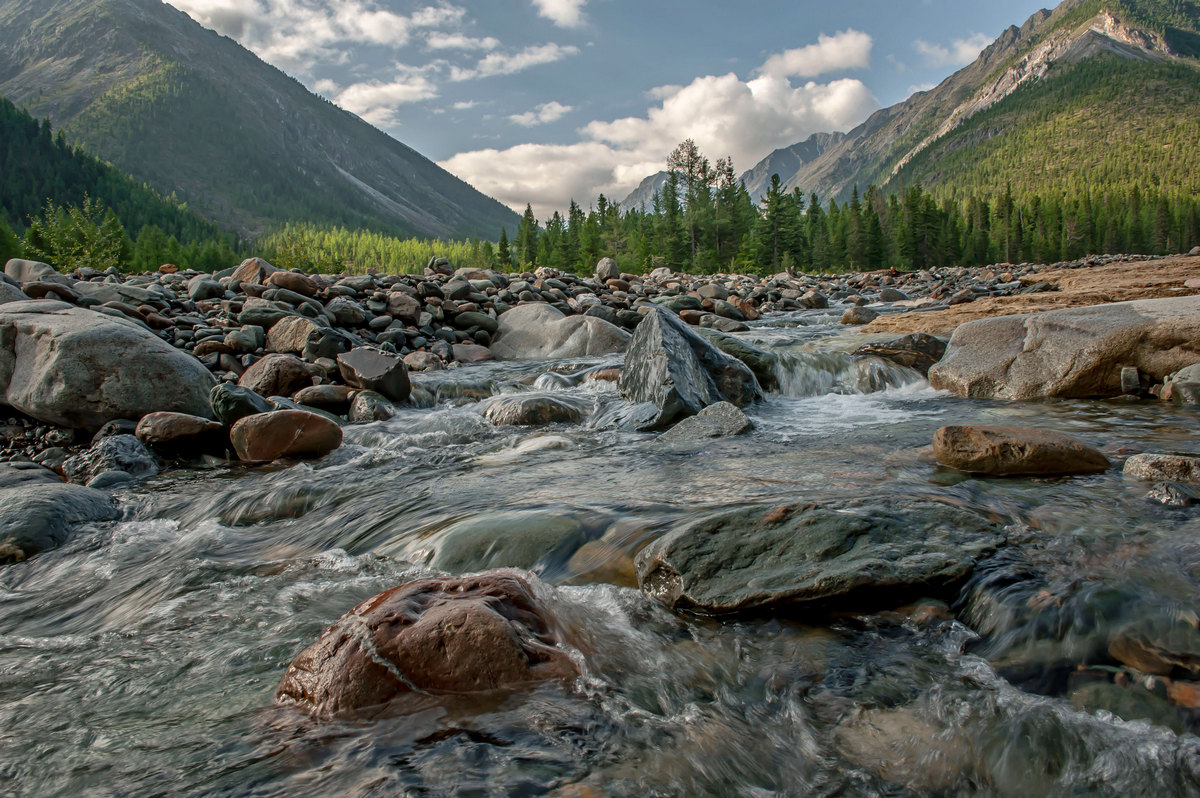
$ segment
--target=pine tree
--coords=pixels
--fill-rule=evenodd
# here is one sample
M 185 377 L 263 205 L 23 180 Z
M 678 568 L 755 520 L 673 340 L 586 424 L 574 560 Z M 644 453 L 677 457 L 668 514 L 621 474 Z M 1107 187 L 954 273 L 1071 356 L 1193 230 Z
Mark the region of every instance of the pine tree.
M 537 265 L 539 231 L 537 221 L 533 214 L 531 205 L 527 204 L 524 214 L 518 226 L 516 247 L 518 260 L 517 267 L 523 269 L 531 269 Z
M 508 237 L 506 228 L 502 228 L 497 249 L 497 264 L 499 269 L 504 272 L 511 271 L 513 266 Z

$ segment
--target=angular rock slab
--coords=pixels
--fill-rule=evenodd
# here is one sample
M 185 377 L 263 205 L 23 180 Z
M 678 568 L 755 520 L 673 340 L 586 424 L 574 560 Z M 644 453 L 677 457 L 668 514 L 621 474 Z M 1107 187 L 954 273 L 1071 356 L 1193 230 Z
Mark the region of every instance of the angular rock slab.
M 636 560 L 639 584 L 644 592 L 670 607 L 714 613 L 745 612 L 784 605 L 829 604 L 835 600 L 866 596 L 881 602 L 891 595 L 897 602 L 957 583 L 967 576 L 978 560 L 1005 542 L 1003 530 L 972 512 L 928 499 L 902 501 L 889 497 L 817 505 L 743 508 L 695 522 L 656 540 L 640 552 Z
M 1122 395 L 1121 367 L 1135 367 L 1155 381 L 1200 361 L 1200 297 L 1142 300 L 977 320 L 959 326 L 953 334 L 943 359 L 929 370 L 930 385 L 968 398 L 1022 400 L 1052 397 L 1075 398 L 1109 397 Z
M 112 419 L 136 420 L 153 411 L 171 411 L 212 418 L 207 396 L 216 380 L 197 358 L 178 350 L 134 322 L 51 301 L 13 302 L 0 307 L 0 387 L 4 389 L 3 402 L 40 421 L 93 432 Z
M 1105 456 L 1094 448 L 1069 435 L 1039 428 L 1018 426 L 945 426 L 936 431 L 933 441 L 934 454 L 938 463 L 966 472 L 999 476 L 1034 475 L 1062 475 L 1098 473 L 1107 470 L 1111 464 Z
M 48 470 L 45 474 L 3 465 L 0 469 L 0 564 L 19 562 L 63 543 L 77 526 L 88 523 L 115 520 L 119 514 L 115 503 L 107 494 L 90 488 L 60 482 Z
M 356 348 L 349 352 L 337 355 L 337 363 L 342 377 L 348 385 L 362 389 L 374 391 L 395 402 L 402 402 L 412 393 L 407 367 L 401 358 L 366 348 Z
M 364 601 L 324 631 L 318 640 L 298 655 L 289 666 L 277 690 L 276 701 L 297 704 L 326 716 L 382 704 L 408 693 L 466 693 L 492 691 L 550 679 L 574 677 L 579 672 L 560 643 L 554 620 L 524 578 L 512 572 L 492 572 L 469 577 L 420 579 L 392 589 Z
M 944 357 L 947 346 L 946 342 L 934 336 L 924 333 L 914 333 L 891 341 L 867 344 L 854 351 L 852 356 L 873 356 L 886 359 L 905 367 L 911 368 L 928 377 L 929 369 Z
M 288 409 L 247 416 L 236 422 L 230 430 L 230 440 L 239 458 L 247 462 L 264 462 L 286 457 L 320 457 L 341 446 L 343 432 L 337 423 L 321 415 L 305 411 Z
M 701 442 L 711 439 L 740 435 L 750 431 L 754 425 L 741 409 L 727 402 L 719 402 L 705 408 L 696 415 L 684 419 L 659 437 L 658 442 L 665 443 Z
M 682 417 L 694 415 L 715 402 L 727 401 L 738 406 L 745 406 L 761 397 L 761 391 L 752 371 L 739 360 L 724 353 L 696 333 L 674 313 L 655 307 L 638 327 L 628 347 L 619 384 L 620 393 L 634 403 L 646 403 L 653 408 L 638 420 L 638 428 L 645 430 L 659 429 Z
M 532 360 L 600 356 L 624 351 L 629 341 L 629 334 L 614 325 L 592 316 L 567 316 L 557 309 L 547 304 L 536 303 L 517 307 L 500 315 L 496 338 L 490 348 L 495 357 L 502 360 Z

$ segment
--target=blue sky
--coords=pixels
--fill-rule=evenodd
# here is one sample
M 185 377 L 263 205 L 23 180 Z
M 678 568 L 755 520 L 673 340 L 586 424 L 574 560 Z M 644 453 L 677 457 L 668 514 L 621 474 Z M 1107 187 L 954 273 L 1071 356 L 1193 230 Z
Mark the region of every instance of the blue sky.
M 170 2 L 200 22 L 230 36 L 324 96 L 371 122 L 487 193 L 519 210 L 529 201 L 541 219 L 574 198 L 587 207 L 601 191 L 618 200 L 647 175 L 659 170 L 673 145 L 691 136 L 712 159 L 731 155 L 738 171 L 748 169 L 773 149 L 800 141 L 814 132 L 850 129 L 874 111 L 937 83 L 971 60 L 1007 26 L 1021 23 L 1046 3 L 1023 0 L 842 0 L 838 2 L 747 0 L 737 3 L 700 0 L 174 0 Z

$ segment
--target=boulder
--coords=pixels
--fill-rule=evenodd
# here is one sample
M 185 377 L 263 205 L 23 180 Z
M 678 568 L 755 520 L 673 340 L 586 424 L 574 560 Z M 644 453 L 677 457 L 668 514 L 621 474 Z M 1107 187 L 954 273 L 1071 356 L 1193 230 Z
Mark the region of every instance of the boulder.
M 860 347 L 851 354 L 855 356 L 871 356 L 883 358 L 905 367 L 914 369 L 924 376 L 928 375 L 929 369 L 943 357 L 947 346 L 946 342 L 934 336 L 924 333 L 914 333 L 891 341 L 868 344 Z
M 739 406 L 748 405 L 762 395 L 752 371 L 739 360 L 723 353 L 696 333 L 674 314 L 662 308 L 654 308 L 638 327 L 628 347 L 619 384 L 620 393 L 632 402 L 646 404 L 638 413 L 637 427 L 645 430 L 665 427 L 681 416 L 694 415 L 714 402 L 727 401 Z
M 936 431 L 933 441 L 933 450 L 938 463 L 966 472 L 998 476 L 1021 475 L 1061 475 L 1099 473 L 1108 469 L 1110 464 L 1106 457 L 1094 448 L 1068 435 L 1040 428 L 1016 426 L 945 426 Z
M 156 294 L 144 288 L 126 283 L 117 283 L 80 281 L 71 286 L 79 296 L 88 297 L 102 303 L 118 302 L 128 304 L 135 307 L 149 303 Z M 161 299 L 162 295 L 157 295 Z
M 1200 363 L 1185 368 L 1173 373 L 1165 378 L 1159 397 L 1164 400 L 1187 406 L 1200 406 Z
M 56 282 L 68 284 L 72 281 L 68 276 L 57 271 L 51 265 L 37 261 L 18 259 L 10 259 L 5 263 L 4 272 L 8 277 L 21 284 L 39 282 Z
M 323 416 L 306 411 L 289 409 L 248 416 L 236 422 L 230 431 L 230 439 L 239 458 L 247 462 L 270 461 L 285 457 L 321 457 L 339 447 L 342 441 L 342 430 L 338 424 Z
M 262 258 L 252 257 L 244 260 L 233 272 L 231 276 L 231 282 L 249 283 L 255 285 L 263 285 L 269 276 L 278 270 Z
M 301 316 L 291 316 L 279 319 L 269 330 L 266 340 L 266 349 L 275 353 L 301 355 L 304 351 L 312 334 L 318 332 L 321 328 L 314 320 Z
M 475 363 L 495 360 L 496 356 L 486 347 L 475 344 L 463 343 L 456 343 L 451 346 L 451 353 L 455 362 L 466 363 Z
M 928 372 L 931 386 L 970 398 L 1022 400 L 1049 397 L 1081 398 L 1118 396 L 1122 393 L 1121 369 L 1132 366 L 1157 381 L 1200 360 L 1200 296 L 1141 300 L 1088 307 L 1060 309 L 1043 313 L 990 318 L 969 322 L 956 328 L 944 358 Z
M 491 402 L 484 411 L 484 416 L 495 425 L 502 426 L 506 425 L 521 426 L 539 426 L 557 423 L 578 423 L 582 417 L 582 409 L 566 399 L 545 395 L 511 395 L 501 397 Z
M 499 327 L 499 322 L 487 314 L 479 312 L 466 312 L 457 314 L 453 321 L 455 327 L 462 330 L 467 330 L 477 327 L 489 333 L 495 333 Z
M 171 346 L 136 323 L 51 301 L 28 301 L 0 307 L 0 384 L 4 389 L 3 402 L 43 422 L 93 431 L 116 418 L 137 419 L 152 411 L 165 410 L 210 417 L 208 394 L 216 379 L 196 358 Z
M 929 499 L 900 500 L 894 496 L 815 505 L 738 508 L 689 524 L 649 544 L 636 558 L 639 583 L 645 592 L 669 606 L 717 613 L 740 612 L 784 605 L 799 605 L 861 599 L 898 605 L 911 598 L 955 585 L 969 574 L 977 560 L 995 550 L 1005 540 L 1001 529 L 974 513 Z
M 325 314 L 338 326 L 360 326 L 366 324 L 370 318 L 365 310 L 355 301 L 347 297 L 339 296 L 329 301 L 325 307 Z
M 189 280 L 187 288 L 189 300 L 198 301 L 223 298 L 226 289 L 209 274 L 200 274 Z
M 421 579 L 387 591 L 362 602 L 329 628 L 291 662 L 277 690 L 277 701 L 298 704 L 324 716 L 383 704 L 407 693 L 465 693 L 493 691 L 550 679 L 572 679 L 579 671 L 561 645 L 560 633 L 551 614 L 544 608 L 526 579 L 514 573 L 495 572 L 466 577 Z
M 289 317 L 298 315 L 293 311 L 282 307 L 273 302 L 260 298 L 251 296 L 246 299 L 238 316 L 238 322 L 242 325 L 252 325 L 261 327 L 265 330 L 270 330 L 280 321 Z
M 387 311 L 394 318 L 406 324 L 417 325 L 421 312 L 421 304 L 417 299 L 404 292 L 396 291 L 388 295 L 387 304 Z
M 306 275 L 294 272 L 280 270 L 271 273 L 266 280 L 267 284 L 297 293 L 305 297 L 314 297 L 319 290 L 317 283 L 311 278 Z
M 156 412 L 145 415 L 138 423 L 135 433 L 137 439 L 147 446 L 157 449 L 175 452 L 190 451 L 205 451 L 222 449 L 225 442 L 224 425 L 220 422 L 192 415 L 168 412 Z
M 290 396 L 302 388 L 312 385 L 314 374 L 313 367 L 293 355 L 281 354 L 270 354 L 257 361 L 246 370 L 238 381 L 238 386 L 249 389 L 261 396 Z
M 4 305 L 15 302 L 27 301 L 31 298 L 20 289 L 6 282 L 0 281 L 0 305 Z
M 82 486 L 63 483 L 51 472 L 38 466 L 35 470 L 0 464 L 0 564 L 19 562 L 63 543 L 75 529 L 82 524 L 115 520 L 119 515 L 115 502 L 105 493 Z
M 385 421 L 395 416 L 396 410 L 386 397 L 374 391 L 364 390 L 355 394 L 348 412 L 348 420 L 355 424 Z
M 238 420 L 247 416 L 272 411 L 272 405 L 262 396 L 247 388 L 221 383 L 212 389 L 209 396 L 210 403 L 213 413 L 218 421 L 227 427 L 231 426 Z
M 1169 481 L 1195 485 L 1200 485 L 1200 457 L 1178 455 L 1145 453 L 1132 456 L 1127 459 L 1123 467 L 1123 474 L 1147 482 Z
M 779 359 L 775 354 L 744 340 L 722 331 L 700 327 L 692 330 L 726 354 L 738 359 L 749 367 L 764 390 L 773 390 L 778 387 L 777 366 Z
M 614 325 L 592 316 L 567 316 L 549 304 L 537 303 L 513 308 L 499 317 L 497 336 L 490 348 L 495 357 L 502 360 L 532 360 L 586 357 L 614 354 L 625 350 L 630 338 L 629 334 Z
M 693 442 L 739 435 L 753 429 L 753 424 L 742 410 L 729 402 L 718 402 L 703 409 L 696 415 L 685 418 L 659 437 L 658 442 L 665 443 Z
M 87 484 L 101 474 L 112 472 L 123 472 L 135 479 L 147 478 L 158 473 L 159 467 L 157 459 L 135 436 L 128 434 L 118 434 L 104 437 L 94 442 L 89 449 L 69 458 L 63 463 L 62 472 L 72 483 Z
M 869 308 L 861 306 L 856 306 L 846 309 L 839 322 L 844 325 L 863 325 L 868 324 L 879 317 L 879 313 Z
M 325 409 L 335 412 L 345 412 L 348 408 L 353 397 L 356 392 L 352 387 L 340 385 L 314 385 L 300 390 L 292 397 L 295 402 Z
M 612 257 L 606 257 L 599 260 L 595 268 L 595 276 L 596 280 L 602 283 L 614 279 L 620 279 L 621 272 L 617 263 Z
M 409 396 L 411 389 L 407 367 L 401 358 L 366 348 L 355 348 L 349 352 L 337 355 L 337 362 L 341 376 L 348 385 L 362 389 L 374 391 L 395 402 L 402 402 Z

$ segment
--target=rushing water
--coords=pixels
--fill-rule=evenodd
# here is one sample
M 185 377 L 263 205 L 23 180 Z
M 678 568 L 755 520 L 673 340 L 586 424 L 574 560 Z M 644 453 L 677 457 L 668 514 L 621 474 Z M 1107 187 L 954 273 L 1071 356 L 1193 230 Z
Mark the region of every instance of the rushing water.
M 122 492 L 125 520 L 84 530 L 66 546 L 0 572 L 0 795 L 415 795 L 1183 795 L 1200 793 L 1197 719 L 1119 668 L 1106 652 L 1111 634 L 1131 623 L 1192 640 L 1200 578 L 1200 517 L 1144 502 L 1145 489 L 1119 473 L 1068 479 L 968 479 L 936 467 L 926 450 L 935 429 L 949 423 L 1028 423 L 1076 434 L 1116 458 L 1138 451 L 1198 452 L 1196 411 L 1156 403 L 1066 402 L 1011 404 L 959 400 L 933 391 L 917 374 L 877 360 L 848 357 L 863 335 L 839 329 L 834 317 L 811 312 L 758 325 L 745 337 L 780 353 L 779 390 L 749 412 L 757 427 L 749 435 L 692 446 L 665 445 L 628 427 L 629 408 L 612 385 L 559 376 L 605 362 L 492 364 L 424 375 L 426 405 L 380 423 L 347 429 L 346 445 L 323 461 L 286 468 L 169 472 Z M 361 599 L 430 571 L 452 531 L 483 522 L 514 529 L 568 525 L 593 542 L 586 557 L 559 546 L 533 563 L 538 588 L 587 666 L 584 677 L 495 697 L 415 701 L 381 717 L 316 723 L 272 706 L 273 692 L 289 660 Z M 671 614 L 631 588 L 631 557 L 648 540 L 700 513 L 732 505 L 866 496 L 941 496 L 1010 525 L 1013 543 L 982 564 L 962 592 L 916 609 L 717 620 Z M 586 410 L 585 423 L 534 430 L 492 427 L 480 414 L 492 394 L 548 390 Z

